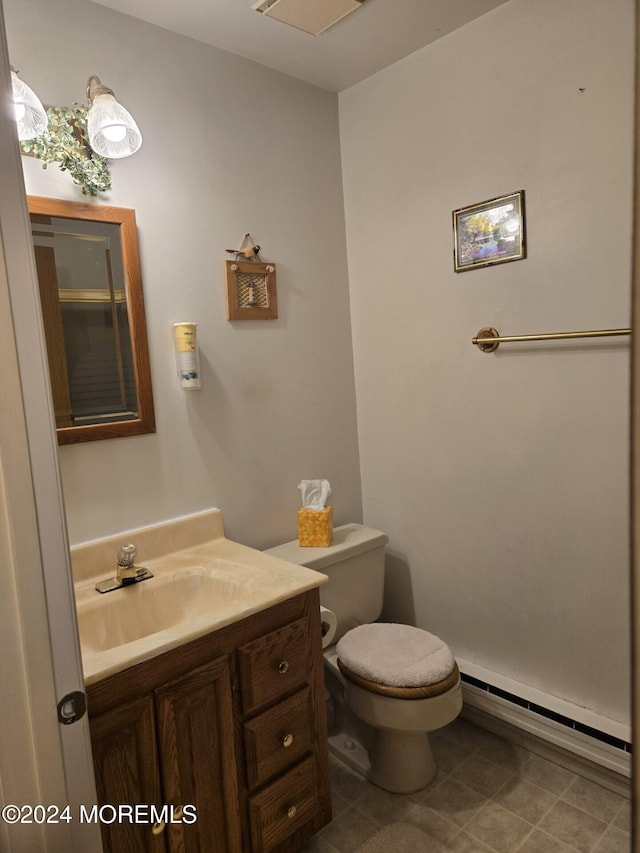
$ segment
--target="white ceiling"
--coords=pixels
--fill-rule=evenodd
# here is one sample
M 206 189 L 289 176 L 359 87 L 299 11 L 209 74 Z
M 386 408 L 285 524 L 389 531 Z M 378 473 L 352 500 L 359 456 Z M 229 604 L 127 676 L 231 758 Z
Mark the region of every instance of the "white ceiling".
M 102 5 L 253 60 L 331 91 L 341 91 L 460 27 L 507 1 L 505 0 L 365 0 L 362 6 L 319 36 L 314 37 L 252 10 L 252 0 L 91 0 Z

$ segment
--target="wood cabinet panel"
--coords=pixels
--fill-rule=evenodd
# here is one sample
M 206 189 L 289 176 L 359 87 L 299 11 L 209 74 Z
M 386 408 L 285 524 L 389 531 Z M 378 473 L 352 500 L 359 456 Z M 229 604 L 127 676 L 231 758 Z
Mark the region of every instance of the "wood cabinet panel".
M 113 806 L 142 804 L 162 806 L 162 796 L 157 751 L 153 698 L 149 696 L 125 705 L 115 710 L 97 717 L 91 721 L 91 731 L 96 785 L 99 803 Z M 150 825 L 116 820 L 112 823 L 102 822 L 101 827 L 104 853 L 160 853 L 165 851 L 164 837 L 154 835 Z
M 195 853 L 208 850 L 239 851 L 240 827 L 237 778 L 235 770 L 234 727 L 232 710 L 230 666 L 228 657 L 222 657 L 156 690 L 159 741 L 165 802 L 174 806 L 196 805 L 197 821 L 193 823 L 175 823 L 168 825 L 169 849 Z

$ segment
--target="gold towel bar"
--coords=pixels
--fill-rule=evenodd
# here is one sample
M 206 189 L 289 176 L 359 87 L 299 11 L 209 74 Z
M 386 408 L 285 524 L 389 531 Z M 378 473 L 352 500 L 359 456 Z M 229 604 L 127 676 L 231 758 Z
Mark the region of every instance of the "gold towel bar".
M 583 338 L 607 337 L 631 335 L 631 328 L 621 329 L 598 330 L 537 334 L 510 336 L 501 336 L 494 327 L 482 327 L 471 342 L 484 352 L 494 352 L 502 342 L 519 342 L 549 340 L 557 340 Z

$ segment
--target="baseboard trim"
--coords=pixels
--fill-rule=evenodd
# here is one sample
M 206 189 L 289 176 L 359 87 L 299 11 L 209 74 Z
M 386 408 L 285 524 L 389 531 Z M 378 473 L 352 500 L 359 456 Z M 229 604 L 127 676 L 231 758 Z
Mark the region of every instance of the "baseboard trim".
M 523 707 L 510 700 L 489 692 L 485 689 L 463 681 L 463 707 L 462 716 L 502 737 L 575 772 L 626 797 L 631 798 L 631 756 L 630 752 L 546 717 L 527 707 Z

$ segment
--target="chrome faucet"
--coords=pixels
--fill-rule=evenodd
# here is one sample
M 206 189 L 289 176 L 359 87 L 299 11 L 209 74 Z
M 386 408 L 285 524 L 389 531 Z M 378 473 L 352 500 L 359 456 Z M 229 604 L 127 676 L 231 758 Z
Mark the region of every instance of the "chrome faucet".
M 146 568 L 135 566 L 135 558 L 137 551 L 136 546 L 132 544 L 126 544 L 119 548 L 117 556 L 116 577 L 98 583 L 95 588 L 99 593 L 104 593 L 154 577 Z
M 131 544 L 127 544 L 120 547 L 118 551 L 117 560 L 117 568 L 116 579 L 124 585 L 136 578 L 137 569 L 134 564 L 137 549 L 135 545 Z

